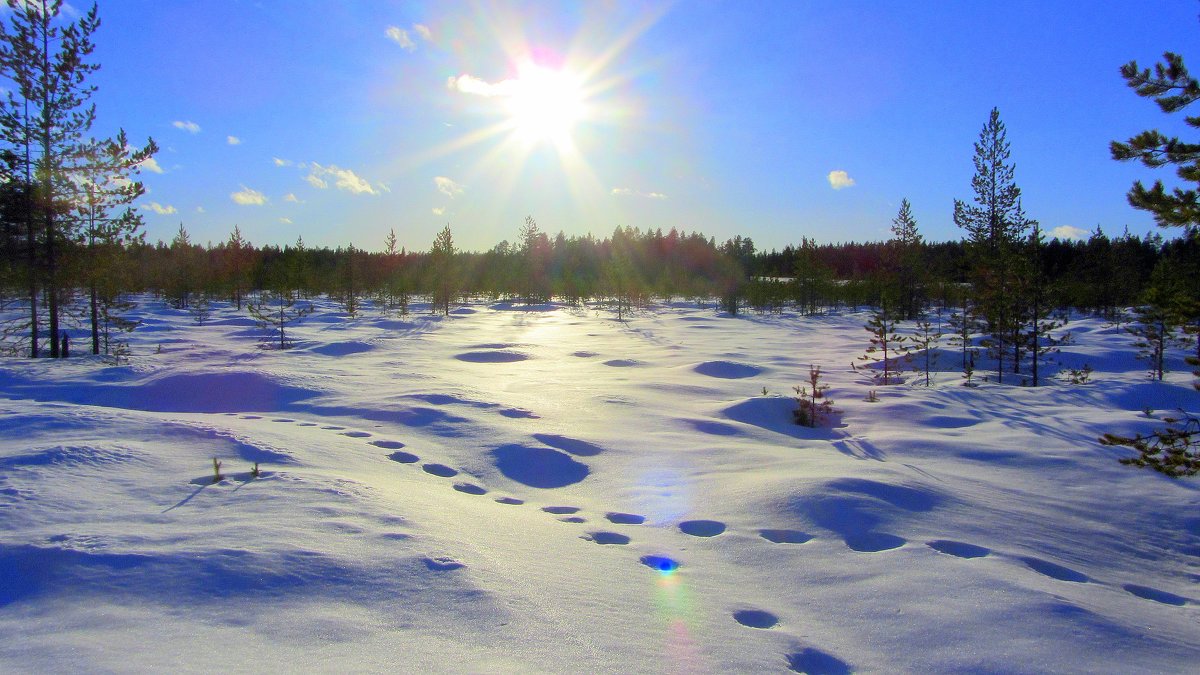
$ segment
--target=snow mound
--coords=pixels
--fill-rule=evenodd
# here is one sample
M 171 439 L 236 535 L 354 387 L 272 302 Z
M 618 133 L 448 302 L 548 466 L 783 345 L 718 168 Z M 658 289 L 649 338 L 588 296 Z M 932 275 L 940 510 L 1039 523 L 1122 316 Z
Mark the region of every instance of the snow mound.
M 742 379 L 757 376 L 763 372 L 761 368 L 751 365 L 728 361 L 708 361 L 696 365 L 692 368 L 697 373 L 711 377 L 725 379 Z

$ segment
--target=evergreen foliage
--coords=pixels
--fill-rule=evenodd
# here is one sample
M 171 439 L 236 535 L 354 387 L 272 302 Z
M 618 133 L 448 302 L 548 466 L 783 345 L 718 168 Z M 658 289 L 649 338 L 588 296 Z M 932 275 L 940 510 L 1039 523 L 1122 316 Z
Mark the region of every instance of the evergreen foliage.
M 1200 98 L 1200 83 L 1190 75 L 1181 56 L 1171 52 L 1165 52 L 1162 61 L 1154 65 L 1154 70 L 1140 68 L 1135 60 L 1121 66 L 1120 74 L 1138 96 L 1154 99 L 1163 113 L 1179 112 Z M 1168 137 L 1156 130 L 1147 130 L 1123 142 L 1113 141 L 1110 147 L 1112 157 L 1119 161 L 1137 160 L 1151 169 L 1175 164 L 1177 176 L 1186 183 L 1200 184 L 1200 144 L 1181 141 L 1178 137 Z M 1137 180 L 1127 195 L 1131 206 L 1150 212 L 1159 226 L 1200 226 L 1200 193 L 1195 189 L 1176 188 L 1168 193 L 1162 181 L 1158 179 L 1150 189 Z M 1200 128 L 1200 116 L 1185 116 L 1184 123 L 1191 128 Z
M 1150 468 L 1173 478 L 1192 476 L 1200 473 L 1200 418 L 1185 413 L 1181 418 L 1165 417 L 1166 427 L 1148 434 L 1129 437 L 1106 433 L 1100 440 L 1103 445 L 1128 447 L 1138 452 L 1138 456 L 1119 459 L 1121 464 Z
M 810 365 L 808 385 L 795 386 L 797 408 L 793 412 L 796 423 L 814 429 L 830 417 L 835 411 L 833 406 L 834 402 L 825 395 L 830 386 L 822 383 L 820 366 Z

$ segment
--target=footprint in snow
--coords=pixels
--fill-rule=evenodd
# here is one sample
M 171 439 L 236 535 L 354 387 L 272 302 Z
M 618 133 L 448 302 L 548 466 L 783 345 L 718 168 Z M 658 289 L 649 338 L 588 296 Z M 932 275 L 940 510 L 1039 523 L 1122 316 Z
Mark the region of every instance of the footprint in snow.
M 398 451 L 390 454 L 388 457 L 392 460 L 400 463 L 407 464 L 415 463 L 421 459 L 417 456 L 406 452 Z
M 606 519 L 615 524 L 642 525 L 646 520 L 645 516 L 634 514 L 615 512 L 610 512 L 605 515 Z
M 577 513 L 580 509 L 579 507 L 565 506 L 549 506 L 541 508 L 544 512 L 557 515 L 565 515 Z
M 900 547 L 907 543 L 905 539 L 895 535 L 869 531 L 845 537 L 845 544 L 854 551 L 872 553 L 895 549 Z
M 458 471 L 452 468 L 442 464 L 432 463 L 424 464 L 422 468 L 425 472 L 438 477 L 449 478 L 458 474 Z
M 692 520 L 679 523 L 679 529 L 684 533 L 692 536 L 703 537 L 713 537 L 722 534 L 726 529 L 726 525 L 720 521 L 706 520 Z
M 371 436 L 371 434 L 367 432 L 359 431 L 347 431 L 341 434 L 341 435 L 353 438 L 366 438 Z
M 980 546 L 948 540 L 935 540 L 927 542 L 927 546 L 940 553 L 968 559 L 984 557 L 990 554 L 990 549 Z
M 262 416 L 254 415 L 244 415 L 240 418 L 242 419 L 249 420 L 256 420 L 263 419 Z
M 763 610 L 751 609 L 737 611 L 733 613 L 734 620 L 741 625 L 758 629 L 769 629 L 775 627 L 778 623 L 778 617 L 771 613 Z
M 506 505 L 520 505 L 524 504 L 524 501 L 520 499 L 512 497 L 501 497 L 494 500 L 498 503 Z
M 276 418 L 271 420 L 272 422 L 281 423 L 289 423 L 294 422 L 294 420 L 289 418 Z
M 758 534 L 763 538 L 773 543 L 779 544 L 788 543 L 800 544 L 805 543 L 813 539 L 813 536 L 802 531 L 785 529 L 761 529 Z
M 333 430 L 338 431 L 346 429 L 344 428 L 346 427 L 336 426 L 329 425 L 331 426 L 322 426 L 321 429 L 324 430 Z
M 603 545 L 625 545 L 630 543 L 631 539 L 629 536 L 612 532 L 599 531 L 595 532 L 591 532 L 581 537 L 582 538 Z
M 368 443 L 379 448 L 396 450 L 405 447 L 405 444 L 398 441 L 388 440 L 375 440 Z
M 677 561 L 665 556 L 647 555 L 640 558 L 640 563 L 664 574 L 669 574 L 678 570 L 681 564 Z
M 453 489 L 466 494 L 475 495 L 483 495 L 487 493 L 487 490 L 477 485 L 469 483 L 457 483 L 453 485 Z
M 848 675 L 853 671 L 847 663 L 832 655 L 813 647 L 809 647 L 797 652 L 786 655 L 789 670 L 799 673 L 807 673 L 811 675 Z
M 1085 583 L 1090 581 L 1086 575 L 1066 567 L 1034 557 L 1023 557 L 1019 559 L 1036 572 L 1061 581 L 1077 583 Z
M 569 523 L 583 523 L 587 522 L 585 518 L 577 516 L 567 516 L 569 517 L 560 518 L 559 521 Z
M 302 427 L 312 427 L 317 426 L 317 424 L 312 422 L 300 422 L 296 425 Z

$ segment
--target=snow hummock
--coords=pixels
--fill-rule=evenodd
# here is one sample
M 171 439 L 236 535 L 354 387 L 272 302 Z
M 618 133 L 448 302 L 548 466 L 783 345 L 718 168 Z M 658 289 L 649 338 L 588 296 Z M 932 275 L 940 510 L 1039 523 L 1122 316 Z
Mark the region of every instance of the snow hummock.
M 0 361 L 0 596 L 0 669 L 7 672 L 280 670 L 442 672 L 1184 672 L 1200 661 L 1200 483 L 1120 466 L 1125 451 L 1097 444 L 1100 433 L 1148 433 L 1173 408 L 1200 409 L 1181 359 L 1163 383 L 1150 382 L 1123 332 L 1091 318 L 1069 324 L 1075 341 L 1055 357 L 1064 367 L 1097 369 L 1088 385 L 961 387 L 953 350 L 943 347 L 933 386 L 874 386 L 848 365 L 865 350 L 864 313 L 729 317 L 681 305 L 660 306 L 622 321 L 595 309 L 541 305 L 528 312 L 508 303 L 466 306 L 448 316 L 383 317 L 372 308 L 352 320 L 326 302 L 293 331 L 296 350 L 260 351 L 247 320 L 222 304 L 203 327 L 147 299 L 129 365 L 107 366 L 93 357 Z M 821 365 L 838 413 L 819 429 L 794 425 L 792 387 L 805 382 L 810 364 Z M 214 483 L 212 458 L 220 459 L 222 478 Z

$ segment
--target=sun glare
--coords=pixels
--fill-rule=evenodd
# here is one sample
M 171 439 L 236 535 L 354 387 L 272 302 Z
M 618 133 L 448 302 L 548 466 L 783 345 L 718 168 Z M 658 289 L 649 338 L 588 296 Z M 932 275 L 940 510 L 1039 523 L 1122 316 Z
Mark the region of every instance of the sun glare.
M 551 69 L 531 64 L 520 69 L 518 78 L 512 82 L 512 89 L 507 104 L 511 122 L 516 133 L 527 142 L 549 141 L 559 144 L 569 141 L 571 130 L 584 116 L 584 97 L 581 81 L 566 71 Z

